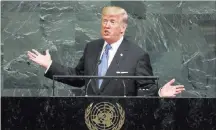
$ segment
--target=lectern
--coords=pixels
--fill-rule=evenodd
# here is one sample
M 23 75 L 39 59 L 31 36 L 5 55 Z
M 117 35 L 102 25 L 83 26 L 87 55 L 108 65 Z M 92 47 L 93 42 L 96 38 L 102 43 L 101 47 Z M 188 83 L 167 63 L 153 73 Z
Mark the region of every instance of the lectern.
M 175 98 L 169 98 L 165 99 L 161 98 L 131 97 L 87 97 L 82 97 L 1 97 L 1 124 L 2 130 L 16 130 L 20 129 L 25 130 L 51 130 L 55 129 L 62 130 L 188 130 L 216 130 L 216 112 L 215 98 Z

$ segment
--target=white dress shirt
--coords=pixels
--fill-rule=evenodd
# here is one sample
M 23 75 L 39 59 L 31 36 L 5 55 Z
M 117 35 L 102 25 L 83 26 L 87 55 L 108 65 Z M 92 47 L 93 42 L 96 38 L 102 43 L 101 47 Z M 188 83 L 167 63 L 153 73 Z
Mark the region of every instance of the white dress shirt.
M 110 44 L 112 48 L 109 50 L 109 56 L 108 63 L 108 67 L 109 67 L 118 49 L 123 40 L 123 37 L 121 37 L 117 42 Z M 101 59 L 103 52 L 104 54 L 105 48 L 105 46 L 108 44 L 105 40 L 103 47 L 100 57 L 100 59 Z

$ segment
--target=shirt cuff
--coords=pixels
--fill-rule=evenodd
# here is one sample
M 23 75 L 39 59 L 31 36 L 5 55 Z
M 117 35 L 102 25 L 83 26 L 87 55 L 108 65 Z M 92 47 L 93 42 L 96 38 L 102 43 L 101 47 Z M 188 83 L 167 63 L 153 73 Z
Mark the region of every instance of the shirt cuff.
M 161 95 L 161 89 L 163 88 L 160 88 L 158 92 L 159 97 L 163 97 Z
M 52 63 L 52 61 L 51 61 L 45 72 L 45 74 L 46 74 L 50 67 Z

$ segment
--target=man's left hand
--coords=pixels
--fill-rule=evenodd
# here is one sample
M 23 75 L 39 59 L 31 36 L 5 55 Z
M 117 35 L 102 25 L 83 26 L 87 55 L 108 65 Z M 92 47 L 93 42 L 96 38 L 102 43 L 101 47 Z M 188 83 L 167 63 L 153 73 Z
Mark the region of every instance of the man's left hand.
M 161 88 L 160 92 L 159 96 L 160 94 L 160 97 L 177 97 L 175 96 L 185 90 L 184 86 L 182 85 L 172 85 L 175 81 L 175 79 L 173 79 L 167 83 Z

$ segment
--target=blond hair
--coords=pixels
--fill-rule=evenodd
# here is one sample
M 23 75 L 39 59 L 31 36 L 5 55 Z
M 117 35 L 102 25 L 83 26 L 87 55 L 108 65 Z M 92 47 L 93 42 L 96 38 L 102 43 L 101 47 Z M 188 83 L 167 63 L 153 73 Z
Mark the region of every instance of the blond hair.
M 122 8 L 117 6 L 105 6 L 107 7 L 103 7 L 102 11 L 102 15 L 121 15 L 122 17 L 122 22 L 127 25 L 128 21 L 128 15 L 126 11 L 124 11 L 126 10 Z

